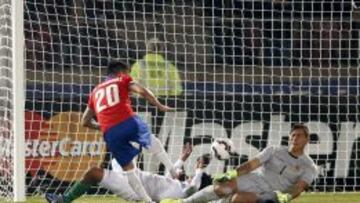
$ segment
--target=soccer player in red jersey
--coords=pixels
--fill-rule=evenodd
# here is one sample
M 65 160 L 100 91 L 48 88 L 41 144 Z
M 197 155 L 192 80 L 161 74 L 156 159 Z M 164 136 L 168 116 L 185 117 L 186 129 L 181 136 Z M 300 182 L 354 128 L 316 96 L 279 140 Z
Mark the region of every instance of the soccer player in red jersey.
M 82 125 L 91 128 L 101 130 L 104 134 L 104 139 L 108 149 L 116 160 L 122 167 L 130 185 L 135 192 L 146 202 L 151 202 L 152 200 L 146 192 L 139 178 L 133 159 L 141 152 L 142 148 L 148 149 L 152 153 L 163 163 L 174 177 L 176 174 L 175 169 L 159 139 L 152 135 L 146 123 L 139 118 L 132 110 L 131 103 L 129 96 L 132 93 L 136 93 L 142 96 L 151 104 L 155 106 L 161 111 L 173 111 L 174 109 L 165 105 L 161 104 L 151 91 L 132 80 L 129 74 L 131 70 L 129 66 L 121 62 L 115 61 L 108 64 L 108 75 L 107 80 L 97 85 L 92 91 L 89 97 L 88 104 L 82 118 Z M 46 198 L 49 202 L 62 202 L 66 203 L 70 202 L 87 190 L 90 186 L 77 182 L 64 196 L 51 195 L 47 195 Z M 97 122 L 92 119 L 96 116 Z

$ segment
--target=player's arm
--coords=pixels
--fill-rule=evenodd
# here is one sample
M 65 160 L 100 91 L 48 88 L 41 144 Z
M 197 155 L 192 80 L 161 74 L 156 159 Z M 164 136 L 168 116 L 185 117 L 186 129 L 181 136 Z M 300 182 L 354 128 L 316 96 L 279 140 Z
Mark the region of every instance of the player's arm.
M 292 198 L 290 199 L 295 199 L 297 197 L 304 191 L 309 187 L 309 184 L 306 182 L 302 180 L 300 180 L 290 188 L 288 192 L 291 196 Z
M 255 170 L 265 163 L 271 158 L 273 153 L 274 153 L 274 147 L 270 147 L 272 146 L 266 148 L 262 151 L 254 158 L 237 167 L 236 171 L 237 171 L 238 176 L 241 175 L 249 173 Z
M 298 181 L 284 193 L 277 191 L 275 192 L 279 203 L 287 203 L 299 196 L 303 191 L 308 188 L 311 183 L 315 180 L 318 174 L 318 172 L 317 168 L 313 163 L 313 165 L 306 168 L 304 173 Z
M 174 164 L 175 165 L 173 165 L 176 171 L 178 170 L 182 170 L 182 168 L 185 162 L 191 154 L 192 152 L 192 145 L 191 147 L 190 143 L 186 143 L 183 147 L 182 152 L 179 158 Z M 167 171 L 165 175 L 167 177 L 171 178 L 171 174 Z
M 291 186 L 287 192 L 274 191 L 276 192 L 272 193 L 275 195 L 273 199 L 277 201 L 279 203 L 290 203 L 291 201 L 292 200 L 298 197 L 309 185 L 308 183 L 302 180 L 300 180 L 297 182 L 292 187 Z
M 192 146 L 188 141 L 183 147 L 182 152 L 179 158 L 182 162 L 185 162 L 191 154 L 192 152 Z
M 261 166 L 260 160 L 258 158 L 254 158 L 254 159 L 248 161 L 242 164 L 236 168 L 237 174 L 238 176 L 241 175 L 247 174 L 255 170 L 259 167 Z
M 215 175 L 213 179 L 214 183 L 221 183 L 229 181 L 239 176 L 250 173 L 262 165 L 259 159 L 258 158 L 254 158 L 254 159 L 248 161 L 244 163 L 239 166 L 234 170 L 230 170 L 223 174 L 221 174 Z
M 214 178 L 214 182 L 218 182 L 219 183 L 228 181 L 242 175 L 247 174 L 255 170 L 270 159 L 274 151 L 274 147 L 267 147 L 253 159 L 250 160 L 244 163 L 239 166 L 234 170 L 227 171 L 225 174 L 220 174 L 215 176 Z
M 129 85 L 129 90 L 140 95 L 144 98 L 151 104 L 157 107 L 160 111 L 165 111 L 163 112 L 169 111 L 173 111 L 174 109 L 165 105 L 161 104 L 158 100 L 150 90 L 135 82 L 131 82 Z
M 81 125 L 85 127 L 88 127 L 93 129 L 100 130 L 100 126 L 93 118 L 95 117 L 95 113 L 92 109 L 91 110 L 88 106 L 83 114 L 81 121 Z

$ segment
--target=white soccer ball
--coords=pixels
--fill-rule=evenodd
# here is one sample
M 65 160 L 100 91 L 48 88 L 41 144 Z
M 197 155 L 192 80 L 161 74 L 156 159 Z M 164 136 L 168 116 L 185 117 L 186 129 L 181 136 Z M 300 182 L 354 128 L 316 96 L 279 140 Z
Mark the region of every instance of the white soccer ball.
M 211 145 L 211 155 L 219 160 L 228 160 L 234 152 L 234 148 L 233 143 L 230 139 L 226 138 L 216 138 Z

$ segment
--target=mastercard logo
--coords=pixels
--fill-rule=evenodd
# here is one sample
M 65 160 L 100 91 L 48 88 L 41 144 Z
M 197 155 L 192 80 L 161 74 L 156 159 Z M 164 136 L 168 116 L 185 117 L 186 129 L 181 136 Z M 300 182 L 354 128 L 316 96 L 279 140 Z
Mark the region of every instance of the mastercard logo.
M 63 112 L 59 113 L 47 120 L 43 119 L 40 115 L 34 112 L 25 112 L 25 146 L 26 166 L 27 172 L 34 176 L 39 169 L 45 170 L 57 179 L 70 182 L 80 180 L 86 171 L 91 167 L 100 165 L 104 158 L 106 149 L 103 140 L 102 134 L 98 131 L 80 126 L 81 112 Z

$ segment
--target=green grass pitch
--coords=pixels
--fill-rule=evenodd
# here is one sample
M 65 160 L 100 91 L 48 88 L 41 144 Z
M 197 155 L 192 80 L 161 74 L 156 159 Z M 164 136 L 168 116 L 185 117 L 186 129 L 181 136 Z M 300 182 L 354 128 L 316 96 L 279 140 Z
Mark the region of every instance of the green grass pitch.
M 307 193 L 309 194 L 304 194 L 299 198 L 296 200 L 292 201 L 292 203 L 360 203 L 360 193 Z M 114 196 L 86 196 L 81 198 L 76 201 L 73 202 L 76 203 L 103 203 L 101 202 L 108 203 L 130 203 L 125 201 L 124 201 Z M 39 197 L 28 197 L 27 200 L 28 203 L 46 203 L 43 198 L 38 196 Z M 4 202 L 0 200 L 1 203 L 3 203 Z

